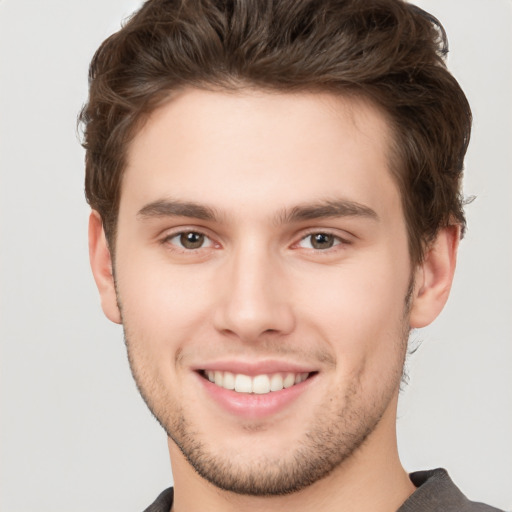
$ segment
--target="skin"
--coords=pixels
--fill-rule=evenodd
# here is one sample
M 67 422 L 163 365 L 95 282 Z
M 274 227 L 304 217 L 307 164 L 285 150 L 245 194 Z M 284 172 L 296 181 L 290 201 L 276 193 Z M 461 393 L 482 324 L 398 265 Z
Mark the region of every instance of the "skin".
M 412 268 L 408 252 L 407 233 L 399 193 L 388 166 L 391 134 L 384 115 L 374 106 L 359 99 L 314 93 L 281 94 L 257 91 L 211 92 L 190 89 L 179 94 L 155 112 L 132 141 L 122 185 L 115 258 L 111 258 L 98 213 L 91 213 L 89 237 L 91 262 L 106 317 L 123 324 L 132 372 L 146 402 L 167 433 L 175 483 L 174 510 L 312 510 L 396 510 L 414 489 L 398 459 L 395 426 L 397 400 L 409 329 L 428 325 L 440 312 L 448 296 L 455 265 L 458 228 L 443 228 L 418 267 Z M 197 369 L 226 364 L 241 365 L 295 365 L 312 373 L 296 397 L 267 415 L 247 407 L 239 414 L 218 404 Z M 184 247 L 182 233 L 204 234 L 196 248 Z M 325 234 L 322 247 L 312 245 L 314 234 Z

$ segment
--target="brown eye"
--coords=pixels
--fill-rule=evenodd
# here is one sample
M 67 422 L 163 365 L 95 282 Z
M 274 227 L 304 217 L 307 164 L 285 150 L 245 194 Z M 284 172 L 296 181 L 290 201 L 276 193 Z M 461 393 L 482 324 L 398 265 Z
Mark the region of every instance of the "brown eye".
M 328 233 L 317 232 L 319 233 L 313 233 L 305 237 L 300 241 L 299 245 L 304 248 L 318 250 L 326 250 L 331 248 L 343 242 L 339 237 Z
M 187 249 L 197 249 L 202 247 L 204 243 L 205 239 L 205 235 L 195 232 L 187 232 L 179 234 L 179 241 L 182 246 Z
M 190 251 L 191 254 L 195 254 L 191 251 L 213 248 L 217 246 L 212 239 L 207 235 L 203 233 L 195 231 L 180 231 L 168 236 L 163 239 L 162 242 L 171 249 L 176 250 L 184 254 Z
M 311 239 L 311 246 L 315 249 L 328 249 L 334 246 L 335 241 L 335 237 L 332 235 L 324 233 L 318 233 L 316 234 L 310 235 Z

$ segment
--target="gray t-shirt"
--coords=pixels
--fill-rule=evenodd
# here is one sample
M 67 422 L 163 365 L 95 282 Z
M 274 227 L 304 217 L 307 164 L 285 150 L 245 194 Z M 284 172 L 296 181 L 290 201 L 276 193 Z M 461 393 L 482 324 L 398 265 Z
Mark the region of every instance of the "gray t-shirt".
M 396 512 L 502 512 L 500 510 L 482 503 L 474 502 L 467 499 L 451 480 L 446 470 L 441 468 L 432 470 L 415 472 L 409 475 L 411 480 L 417 489 Z M 169 512 L 173 502 L 173 488 L 171 487 L 161 493 L 152 505 L 146 508 L 144 512 Z
M 415 492 L 404 502 L 397 512 L 502 512 L 497 509 L 488 505 L 482 503 L 469 501 L 453 482 L 445 469 L 439 468 L 438 469 L 416 472 L 409 475 L 412 482 L 417 488 Z

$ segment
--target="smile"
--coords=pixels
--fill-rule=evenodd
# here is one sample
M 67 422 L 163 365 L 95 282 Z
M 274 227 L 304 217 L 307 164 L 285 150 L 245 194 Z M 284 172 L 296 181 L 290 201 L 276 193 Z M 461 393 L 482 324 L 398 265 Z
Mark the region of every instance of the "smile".
M 236 374 L 228 371 L 208 370 L 203 370 L 202 375 L 212 383 L 219 387 L 229 390 L 234 390 L 235 392 L 249 394 L 265 394 L 278 391 L 292 387 L 305 381 L 311 374 L 306 372 L 298 373 L 284 373 L 262 374 L 254 376 L 245 375 L 240 373 Z

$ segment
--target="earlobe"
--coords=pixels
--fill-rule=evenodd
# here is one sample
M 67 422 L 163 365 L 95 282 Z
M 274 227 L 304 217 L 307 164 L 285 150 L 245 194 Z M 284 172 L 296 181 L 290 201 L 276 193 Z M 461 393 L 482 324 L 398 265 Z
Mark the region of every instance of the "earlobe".
M 112 322 L 121 324 L 121 315 L 118 307 L 114 280 L 112 268 L 112 261 L 110 252 L 104 232 L 102 220 L 98 212 L 94 210 L 90 213 L 89 222 L 89 254 L 90 262 L 95 281 L 100 295 L 102 308 L 104 313 Z
M 460 226 L 449 226 L 440 230 L 434 241 L 429 247 L 422 262 L 416 270 L 413 297 L 410 314 L 410 328 L 419 328 L 427 326 L 439 315 L 447 301 L 450 291 L 455 270 L 458 245 L 460 237 Z

